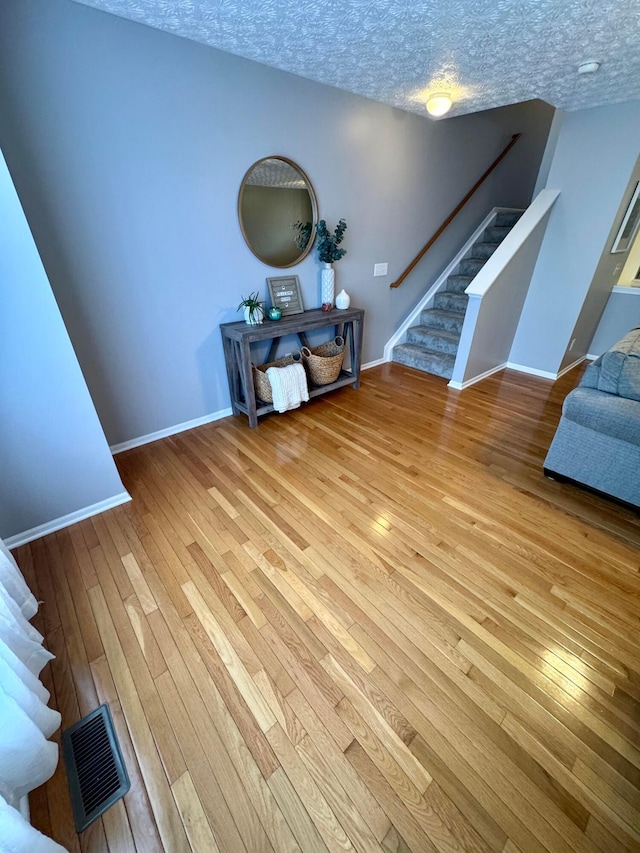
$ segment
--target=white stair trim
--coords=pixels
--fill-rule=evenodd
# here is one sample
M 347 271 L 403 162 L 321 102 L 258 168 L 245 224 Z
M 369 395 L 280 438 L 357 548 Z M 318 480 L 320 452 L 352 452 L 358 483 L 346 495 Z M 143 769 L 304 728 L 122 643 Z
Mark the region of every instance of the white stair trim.
M 437 292 L 443 288 L 448 278 L 454 271 L 457 266 L 465 257 L 472 247 L 480 238 L 486 228 L 490 227 L 499 213 L 504 212 L 521 212 L 520 209 L 503 207 L 494 207 L 465 243 L 445 269 L 425 293 L 384 346 L 383 357 L 384 362 L 392 361 L 392 348 L 400 343 L 405 342 L 408 329 L 413 325 L 421 313 L 433 300 Z

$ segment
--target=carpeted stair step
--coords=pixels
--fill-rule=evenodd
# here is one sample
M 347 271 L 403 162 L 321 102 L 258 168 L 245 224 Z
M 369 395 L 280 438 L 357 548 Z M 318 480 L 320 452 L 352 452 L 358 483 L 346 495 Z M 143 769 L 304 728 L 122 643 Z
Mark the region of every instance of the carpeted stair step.
M 511 228 L 516 224 L 523 214 L 524 211 L 501 211 L 503 212 L 498 212 L 493 225 L 500 227 L 507 227 Z
M 482 241 L 487 242 L 501 242 L 507 235 L 512 228 L 507 226 L 502 227 L 498 226 L 490 226 L 483 231 Z
M 468 297 L 465 293 L 449 292 L 445 290 L 436 293 L 434 299 L 434 308 L 438 310 L 447 311 L 459 312 L 463 314 L 466 310 L 468 301 Z
M 499 242 L 485 242 L 479 241 L 472 246 L 467 257 L 469 259 L 480 259 L 487 260 L 495 251 L 499 247 Z
M 463 293 L 472 281 L 473 276 L 455 274 L 448 277 L 444 290 L 447 292 Z
M 421 311 L 420 318 L 420 325 L 430 328 L 438 329 L 458 334 L 461 332 L 464 320 L 464 313 L 450 311 L 446 311 L 429 308 Z
M 407 343 L 411 343 L 433 352 L 442 352 L 456 356 L 460 338 L 459 334 L 442 330 L 421 326 L 415 326 L 408 329 L 407 336 Z
M 457 271 L 458 274 L 474 276 L 480 271 L 486 262 L 486 259 L 467 258 L 460 261 Z
M 439 352 L 432 352 L 414 344 L 406 343 L 393 347 L 393 361 L 426 372 L 449 379 L 452 375 L 455 362 L 455 355 Z

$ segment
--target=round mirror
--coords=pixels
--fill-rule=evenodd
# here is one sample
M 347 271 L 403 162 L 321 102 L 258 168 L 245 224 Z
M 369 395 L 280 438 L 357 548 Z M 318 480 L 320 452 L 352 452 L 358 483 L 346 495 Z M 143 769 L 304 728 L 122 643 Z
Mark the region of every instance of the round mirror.
M 256 257 L 269 266 L 283 268 L 290 267 L 300 262 L 309 252 L 313 243 L 317 218 L 317 201 L 309 179 L 299 166 L 285 157 L 272 156 L 258 161 L 246 172 L 241 185 L 238 200 L 238 214 L 240 226 L 246 243 Z

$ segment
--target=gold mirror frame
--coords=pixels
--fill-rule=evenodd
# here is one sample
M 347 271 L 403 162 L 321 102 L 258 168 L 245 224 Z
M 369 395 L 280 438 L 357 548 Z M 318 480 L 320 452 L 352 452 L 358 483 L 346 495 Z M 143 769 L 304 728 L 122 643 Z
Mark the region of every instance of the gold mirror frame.
M 240 186 L 237 207 L 238 220 L 243 237 L 250 251 L 262 262 L 271 267 L 286 269 L 294 266 L 301 262 L 311 251 L 315 238 L 315 226 L 318 220 L 318 208 L 316 195 L 308 176 L 297 163 L 281 155 L 270 155 L 255 162 L 246 172 Z M 249 184 L 249 180 L 256 169 L 269 161 L 279 161 L 295 171 L 305 187 L 279 187 L 276 183 L 268 185 Z M 292 226 L 294 222 L 302 219 L 305 213 L 311 216 L 311 234 L 306 246 L 294 256 L 286 253 L 288 237 L 295 246 L 295 232 Z M 306 208 L 304 197 L 287 193 L 286 201 L 280 202 L 277 198 L 277 194 L 290 190 L 297 192 L 302 189 L 307 190 L 310 212 Z M 264 190 L 264 198 L 256 199 L 259 190 Z M 254 217 L 250 217 L 249 201 L 251 201 Z M 275 212 L 276 203 L 279 209 L 277 216 Z

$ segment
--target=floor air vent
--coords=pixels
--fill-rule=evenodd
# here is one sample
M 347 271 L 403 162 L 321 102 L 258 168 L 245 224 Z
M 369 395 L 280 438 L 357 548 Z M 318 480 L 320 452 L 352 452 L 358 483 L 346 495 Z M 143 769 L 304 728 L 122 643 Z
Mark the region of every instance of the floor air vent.
M 108 705 L 104 704 L 62 733 L 62 744 L 63 756 L 67 771 L 72 805 L 77 832 L 82 832 L 130 789 L 130 782 L 122 758 Z

